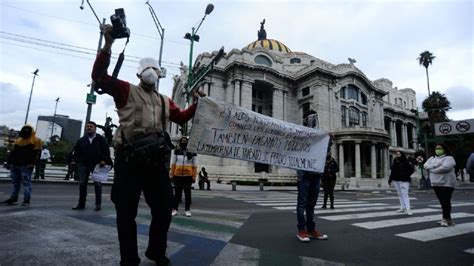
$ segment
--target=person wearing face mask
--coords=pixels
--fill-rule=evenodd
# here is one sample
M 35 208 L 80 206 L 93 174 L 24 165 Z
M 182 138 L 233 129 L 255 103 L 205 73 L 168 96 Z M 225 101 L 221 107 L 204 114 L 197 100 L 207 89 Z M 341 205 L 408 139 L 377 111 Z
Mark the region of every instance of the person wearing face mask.
M 119 126 L 115 133 L 114 139 L 115 147 L 115 175 L 111 193 L 111 199 L 115 205 L 117 228 L 120 247 L 121 265 L 138 265 L 141 261 L 138 254 L 136 217 L 141 193 L 143 191 L 146 202 L 151 209 L 152 216 L 149 233 L 149 240 L 145 256 L 159 265 L 168 265 L 171 261 L 166 257 L 167 235 L 171 221 L 171 213 L 173 206 L 173 198 L 168 166 L 169 158 L 151 145 L 147 152 L 157 151 L 151 156 L 139 156 L 136 144 L 149 139 L 154 136 L 166 136 L 165 126 L 171 121 L 182 125 L 193 117 L 196 109 L 195 103 L 185 110 L 181 110 L 171 99 L 159 93 L 156 84 L 161 72 L 158 62 L 150 57 L 140 60 L 137 73 L 139 84 L 135 85 L 123 80 L 114 78 L 107 74 L 107 69 L 110 63 L 111 50 L 114 40 L 110 33 L 112 29 L 112 25 L 105 25 L 102 29 L 105 39 L 105 43 L 94 64 L 92 78 L 96 86 L 113 97 L 119 118 Z M 193 91 L 194 103 L 199 96 L 206 96 L 201 92 Z
M 87 195 L 87 186 L 91 172 L 92 172 L 97 164 L 98 164 L 102 167 L 106 165 L 112 165 L 112 161 L 110 157 L 110 150 L 106 140 L 103 136 L 96 134 L 96 123 L 92 121 L 88 121 L 86 124 L 86 134 L 77 141 L 73 149 L 73 159 L 71 159 L 77 163 L 77 173 L 79 180 L 79 200 L 77 205 L 72 208 L 74 210 L 81 210 L 85 208 L 86 197 Z M 102 187 L 101 183 L 94 181 L 95 195 L 95 210 L 98 211 L 101 209 Z
M 190 207 L 191 205 L 191 186 L 195 181 L 197 173 L 197 160 L 196 154 L 188 152 L 187 149 L 188 140 L 186 137 L 182 137 L 179 142 L 179 148 L 174 151 L 171 161 L 171 178 L 173 179 L 175 187 L 175 197 L 174 208 L 172 211 L 172 216 L 178 215 L 178 209 L 183 190 L 185 195 L 185 216 L 191 217 Z
M 456 164 L 447 146 L 443 144 L 437 144 L 435 147 L 435 156 L 430 157 L 424 165 L 425 169 L 430 172 L 430 180 L 433 188 L 442 208 L 442 220 L 438 223 L 444 227 L 455 225 L 451 217 L 451 199 L 454 189 L 456 181 L 455 168 Z
M 411 176 L 414 171 L 414 167 L 410 163 L 406 157 L 405 154 L 400 151 L 395 151 L 395 157 L 392 164 L 389 178 L 388 182 L 390 186 L 393 183 L 396 189 L 399 199 L 400 205 L 400 209 L 396 212 L 404 213 L 411 216 L 413 214 L 411 211 L 409 195 L 408 193 L 411 180 Z
M 34 167 L 37 162 L 41 149 L 42 143 L 40 139 L 36 137 L 33 127 L 30 125 L 24 125 L 20 131 L 19 138 L 15 141 L 13 149 L 10 154 L 7 161 L 7 169 L 9 169 L 13 187 L 10 198 L 2 202 L 10 205 L 15 204 L 18 200 L 21 184 L 23 184 L 24 196 L 22 206 L 29 206 L 32 193 L 31 175 Z

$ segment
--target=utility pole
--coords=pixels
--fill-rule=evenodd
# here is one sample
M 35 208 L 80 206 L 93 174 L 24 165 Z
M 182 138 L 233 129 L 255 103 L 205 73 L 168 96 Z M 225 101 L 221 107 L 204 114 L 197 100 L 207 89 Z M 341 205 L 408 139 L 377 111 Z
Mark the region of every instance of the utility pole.
M 56 101 L 54 114 L 53 116 L 53 120 L 51 132 L 50 141 L 52 141 L 53 133 L 55 122 L 55 120 L 57 108 L 58 103 L 60 99 L 60 97 L 59 97 L 54 101 Z
M 33 90 L 35 81 L 35 77 L 38 76 L 39 69 L 36 69 L 32 74 L 34 75 L 33 78 L 32 84 L 30 92 L 29 100 L 28 103 L 26 115 L 24 124 L 27 124 L 28 117 L 29 111 L 31 100 Z
M 91 120 L 90 119 L 92 110 L 92 105 L 95 104 L 96 96 L 94 95 L 95 87 L 98 85 L 93 82 L 92 83 L 90 87 L 90 91 L 88 95 L 87 96 L 87 102 L 88 106 L 87 111 L 85 122 L 86 123 Z M 103 34 L 101 29 L 105 24 L 106 20 L 104 17 L 102 23 L 99 28 L 100 30 L 100 36 L 98 46 L 97 53 L 99 55 L 102 44 Z M 86 134 L 86 130 L 84 126 L 84 135 Z
M 166 71 L 162 66 L 162 58 L 163 46 L 165 30 L 161 25 L 157 16 L 153 8 L 149 3 L 149 1 L 148 1 L 144 4 L 148 5 L 149 9 L 150 12 L 156 27 L 161 40 L 160 46 L 158 63 L 161 69 L 161 74 L 163 78 L 166 73 Z M 159 83 L 160 79 L 158 79 L 156 84 L 157 90 L 159 87 Z
M 189 40 L 190 42 L 189 67 L 188 65 L 188 77 L 187 82 L 185 86 L 185 94 L 187 106 L 189 106 L 190 98 L 192 87 L 194 80 L 192 69 L 194 67 L 192 66 L 193 52 L 194 42 L 199 42 L 200 37 L 197 33 L 201 26 L 207 15 L 211 14 L 214 8 L 214 4 L 208 4 L 205 10 L 205 14 L 197 27 L 198 28 L 192 27 L 191 33 L 186 33 L 184 37 L 184 38 Z M 189 133 L 188 130 L 188 123 L 187 121 L 184 125 L 184 130 L 183 135 L 187 135 Z

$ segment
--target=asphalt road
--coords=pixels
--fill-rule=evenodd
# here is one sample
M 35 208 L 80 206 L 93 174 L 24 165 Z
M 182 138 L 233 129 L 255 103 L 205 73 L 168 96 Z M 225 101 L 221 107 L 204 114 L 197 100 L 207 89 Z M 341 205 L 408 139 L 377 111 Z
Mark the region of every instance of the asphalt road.
M 453 216 L 457 226 L 444 228 L 436 224 L 441 218 L 441 210 L 432 190 L 411 190 L 413 217 L 394 213 L 398 207 L 398 200 L 394 191 L 336 192 L 336 210 L 321 210 L 317 207 L 316 228 L 329 236 L 328 240 L 303 243 L 296 239 L 296 220 L 295 213 L 296 191 L 201 191 L 193 190 L 192 217 L 184 217 L 182 208 L 179 215 L 173 218 L 168 240 L 168 255 L 174 265 L 474 265 L 474 190 L 455 190 L 453 197 Z M 110 186 L 104 186 L 102 211 L 93 211 L 93 186 L 89 187 L 87 209 L 80 211 L 71 210 L 78 197 L 78 186 L 73 184 L 34 183 L 32 205 L 28 207 L 0 205 L 0 265 L 118 265 L 119 259 L 114 207 L 110 200 Z M 138 217 L 139 247 L 143 265 L 153 265 L 143 255 L 146 248 L 150 216 L 148 206 L 141 200 Z M 8 198 L 11 184 L 0 181 L 0 200 Z

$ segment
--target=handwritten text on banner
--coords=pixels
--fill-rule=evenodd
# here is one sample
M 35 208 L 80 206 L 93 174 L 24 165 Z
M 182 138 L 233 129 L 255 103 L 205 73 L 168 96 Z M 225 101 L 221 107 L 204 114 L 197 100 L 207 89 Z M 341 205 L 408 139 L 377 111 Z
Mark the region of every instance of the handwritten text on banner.
M 324 164 L 330 135 L 323 131 L 293 124 L 260 114 L 232 104 L 219 101 L 209 97 L 200 98 L 194 119 L 188 147 L 190 151 L 196 153 L 282 166 L 289 168 L 319 172 L 324 171 Z

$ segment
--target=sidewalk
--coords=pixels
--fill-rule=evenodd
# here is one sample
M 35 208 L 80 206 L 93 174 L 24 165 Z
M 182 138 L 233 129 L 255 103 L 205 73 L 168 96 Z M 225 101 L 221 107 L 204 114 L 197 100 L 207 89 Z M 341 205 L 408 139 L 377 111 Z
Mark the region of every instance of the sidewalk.
M 369 182 L 372 180 L 362 180 L 362 182 L 358 182 L 357 186 L 345 184 L 339 183 L 336 184 L 335 191 L 363 191 L 386 190 L 391 190 L 395 191 L 394 187 L 384 186 L 378 186 L 379 182 L 373 183 Z M 77 184 L 77 182 L 73 180 L 64 180 L 64 176 L 55 173 L 53 176 L 46 175 L 44 180 L 34 180 L 33 183 L 40 183 L 45 182 L 49 183 L 72 184 Z M 297 191 L 296 184 L 289 186 L 271 186 L 265 185 L 263 189 L 266 191 Z M 211 189 L 218 191 L 232 191 L 232 185 L 224 182 L 220 183 L 211 180 Z M 236 191 L 260 191 L 260 186 L 258 185 L 236 185 Z M 474 182 L 467 182 L 469 181 L 462 182 L 458 180 L 456 189 L 463 190 L 467 189 L 470 190 L 474 190 Z M 10 182 L 10 178 L 8 177 L 9 171 L 4 168 L 0 168 L 0 182 Z M 112 185 L 113 179 L 109 177 L 108 181 L 101 183 L 104 185 Z M 417 182 L 412 182 L 411 189 L 419 189 Z M 197 181 L 193 188 L 198 189 Z M 54 170 L 59 170 L 59 168 Z

